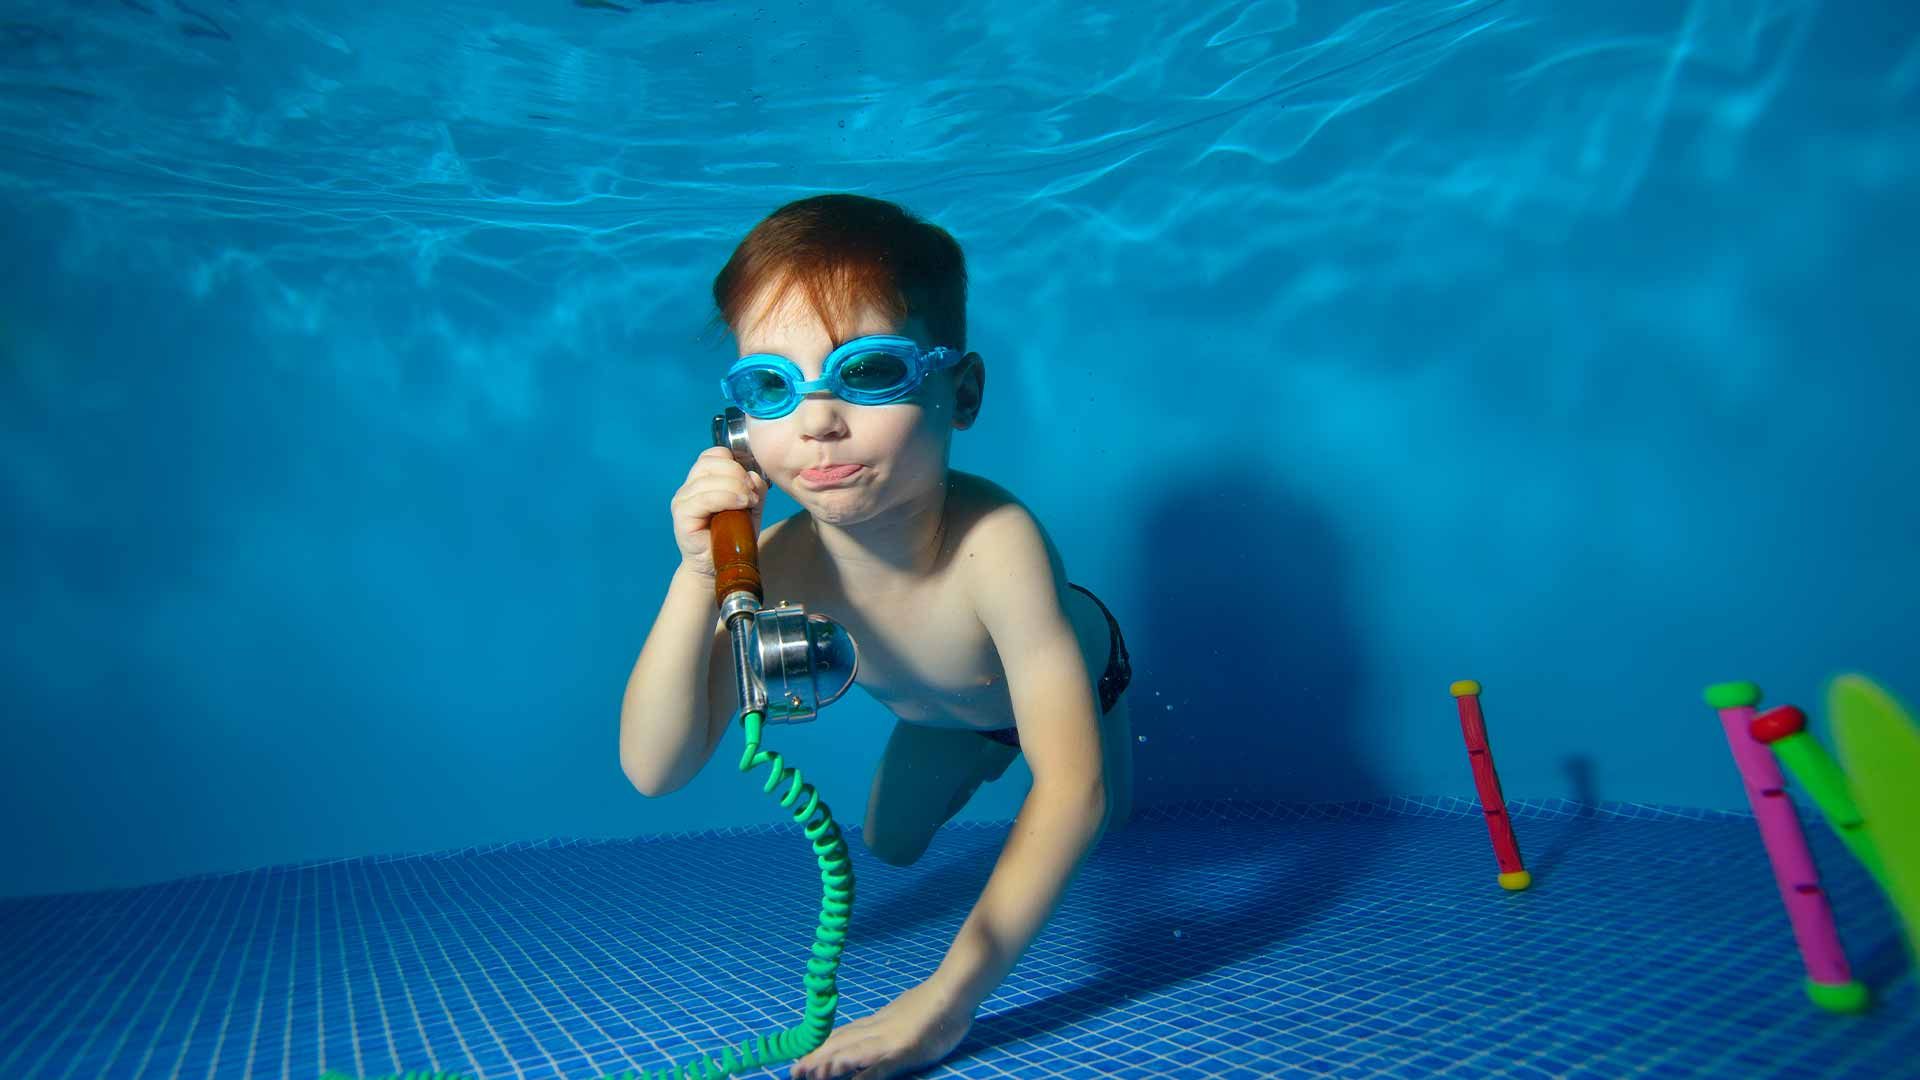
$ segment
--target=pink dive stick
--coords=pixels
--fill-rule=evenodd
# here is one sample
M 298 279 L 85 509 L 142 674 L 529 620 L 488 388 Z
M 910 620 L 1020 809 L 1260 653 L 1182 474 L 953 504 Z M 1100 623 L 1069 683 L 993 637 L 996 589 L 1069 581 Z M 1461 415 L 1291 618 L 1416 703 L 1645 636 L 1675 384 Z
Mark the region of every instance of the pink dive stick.
M 1785 793 L 1785 780 L 1771 751 L 1751 736 L 1750 725 L 1760 698 L 1760 689 L 1750 682 L 1720 683 L 1706 690 L 1706 701 L 1717 710 L 1765 846 L 1810 980 L 1831 989 L 1852 983 L 1850 969 L 1839 940 L 1829 901 L 1823 889 L 1793 805 Z

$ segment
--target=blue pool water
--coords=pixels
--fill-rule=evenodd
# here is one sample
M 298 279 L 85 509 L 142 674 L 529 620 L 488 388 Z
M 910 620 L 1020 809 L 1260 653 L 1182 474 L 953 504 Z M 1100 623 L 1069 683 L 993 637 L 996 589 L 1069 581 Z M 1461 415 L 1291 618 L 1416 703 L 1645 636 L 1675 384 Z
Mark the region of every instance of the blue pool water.
M 499 1080 L 661 1067 L 797 1018 L 800 958 L 816 905 L 806 853 L 724 760 L 666 798 L 642 798 L 616 760 L 620 695 L 676 560 L 667 502 L 702 449 L 732 342 L 710 328 L 712 276 L 747 229 L 784 201 L 831 190 L 895 199 L 954 233 L 969 258 L 969 339 L 990 372 L 981 422 L 955 437 L 953 465 L 1007 487 L 1042 520 L 1067 569 L 1114 610 L 1132 654 L 1137 823 L 1106 838 L 1037 943 L 936 1076 L 1920 1076 L 1914 976 L 1884 903 L 1813 812 L 1803 814 L 1855 968 L 1880 999 L 1867 1016 L 1824 1016 L 1801 995 L 1792 937 L 1705 685 L 1752 678 L 1827 741 L 1826 682 L 1854 670 L 1920 700 L 1916 256 L 1920 249 L 1920 22 L 1911 3 L 1825 0 L 1220 0 L 1133 6 L 796 0 L 786 4 L 127 0 L 10 8 L 0 20 L 0 1077 L 296 1077 L 438 1066 Z M 861 887 L 841 980 L 849 1020 L 931 972 L 988 873 L 1032 780 L 1017 761 L 910 870 L 882 866 L 853 844 Z M 854 693 L 776 741 L 851 826 L 895 718 Z M 1483 682 L 1491 742 L 1537 884 L 1501 893 L 1448 686 Z

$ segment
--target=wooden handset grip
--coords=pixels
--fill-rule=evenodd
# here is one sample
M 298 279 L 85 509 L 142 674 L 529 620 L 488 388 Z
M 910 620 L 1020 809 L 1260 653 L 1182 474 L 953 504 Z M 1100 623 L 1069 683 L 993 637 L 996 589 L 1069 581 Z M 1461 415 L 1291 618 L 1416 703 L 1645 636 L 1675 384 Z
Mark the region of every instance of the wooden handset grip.
M 716 601 L 722 603 L 730 593 L 743 589 L 749 591 L 757 602 L 764 600 L 758 563 L 757 541 L 750 512 L 746 510 L 727 510 L 712 516 L 709 525 L 716 585 Z
M 715 570 L 716 601 L 724 606 L 727 596 L 742 589 L 751 593 L 758 605 L 764 601 L 758 562 L 757 539 L 750 510 L 740 509 L 723 511 L 713 516 L 709 523 L 712 559 Z M 746 435 L 746 415 L 737 407 L 729 407 L 724 413 L 713 418 L 711 432 L 714 445 L 729 448 L 736 461 L 751 472 L 757 469 Z

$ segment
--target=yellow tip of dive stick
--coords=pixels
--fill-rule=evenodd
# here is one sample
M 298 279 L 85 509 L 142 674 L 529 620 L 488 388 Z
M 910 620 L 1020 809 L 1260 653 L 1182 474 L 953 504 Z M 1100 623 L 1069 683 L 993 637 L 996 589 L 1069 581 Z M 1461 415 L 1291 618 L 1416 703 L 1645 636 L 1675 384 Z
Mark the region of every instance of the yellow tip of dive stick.
M 1884 870 L 1884 886 L 1904 926 L 1909 947 L 1920 962 L 1920 731 L 1896 699 L 1863 675 L 1849 674 L 1833 679 L 1828 692 L 1829 716 L 1841 763 Z

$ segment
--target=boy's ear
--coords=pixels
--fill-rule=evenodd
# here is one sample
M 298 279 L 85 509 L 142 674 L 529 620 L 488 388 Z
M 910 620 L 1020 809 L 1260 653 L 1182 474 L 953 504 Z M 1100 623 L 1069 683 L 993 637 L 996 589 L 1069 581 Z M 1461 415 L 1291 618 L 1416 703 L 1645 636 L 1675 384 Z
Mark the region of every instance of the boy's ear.
M 971 427 L 977 419 L 983 403 L 985 379 L 984 361 L 978 353 L 969 352 L 963 359 L 956 374 L 955 385 L 955 403 L 953 423 L 956 430 L 965 430 Z

